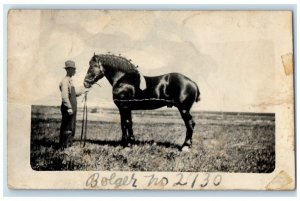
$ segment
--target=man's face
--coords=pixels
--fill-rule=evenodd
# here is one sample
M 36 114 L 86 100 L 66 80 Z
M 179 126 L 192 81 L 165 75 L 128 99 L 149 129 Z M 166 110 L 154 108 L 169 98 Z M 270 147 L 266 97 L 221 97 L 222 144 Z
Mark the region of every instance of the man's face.
M 67 68 L 66 71 L 67 69 L 67 74 L 70 76 L 74 76 L 76 72 L 76 69 L 74 68 Z

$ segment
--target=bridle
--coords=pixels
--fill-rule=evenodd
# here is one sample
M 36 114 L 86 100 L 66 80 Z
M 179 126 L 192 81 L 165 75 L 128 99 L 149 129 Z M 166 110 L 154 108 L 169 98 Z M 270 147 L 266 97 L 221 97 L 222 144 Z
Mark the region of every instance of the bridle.
M 100 69 L 100 73 L 98 73 L 104 76 L 104 70 L 102 65 L 99 60 L 98 62 L 97 60 L 97 64 L 99 65 L 93 65 L 93 68 L 99 68 Z M 85 81 L 92 85 L 95 84 L 101 87 L 98 83 L 95 83 L 97 82 L 91 83 L 95 80 L 96 80 L 95 76 L 94 79 L 92 81 L 90 80 L 85 79 Z
M 100 61 L 98 59 L 97 64 L 98 64 L 97 67 L 100 68 L 100 71 L 103 75 L 104 73 L 103 67 Z

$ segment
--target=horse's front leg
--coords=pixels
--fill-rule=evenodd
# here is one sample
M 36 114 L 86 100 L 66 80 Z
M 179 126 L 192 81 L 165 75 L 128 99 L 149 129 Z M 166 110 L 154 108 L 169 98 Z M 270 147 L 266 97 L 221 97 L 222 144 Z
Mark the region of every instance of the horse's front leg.
M 135 138 L 134 138 L 132 126 L 133 126 L 132 118 L 132 114 L 131 110 L 129 110 L 125 113 L 127 114 L 126 122 L 125 122 L 127 127 L 129 142 L 131 143 L 135 141 Z
M 126 122 L 125 116 L 124 112 L 120 109 L 120 118 L 121 122 L 122 138 L 122 144 L 125 144 L 126 142 L 127 131 L 125 122 Z
M 134 141 L 133 131 L 132 126 L 132 118 L 131 111 L 130 109 L 126 109 L 122 108 L 121 110 L 120 108 L 121 122 L 122 136 L 122 140 L 123 144 L 128 145 Z

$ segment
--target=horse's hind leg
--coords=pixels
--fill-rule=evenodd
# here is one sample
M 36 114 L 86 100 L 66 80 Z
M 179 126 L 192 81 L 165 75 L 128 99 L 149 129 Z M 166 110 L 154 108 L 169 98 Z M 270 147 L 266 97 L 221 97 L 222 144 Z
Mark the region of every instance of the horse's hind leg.
M 195 123 L 192 116 L 191 115 L 189 110 L 181 109 L 179 109 L 181 115 L 183 119 L 187 130 L 186 133 L 186 137 L 184 143 L 182 147 L 183 147 L 187 146 L 189 149 L 192 145 L 192 138 L 193 132 L 195 125 Z

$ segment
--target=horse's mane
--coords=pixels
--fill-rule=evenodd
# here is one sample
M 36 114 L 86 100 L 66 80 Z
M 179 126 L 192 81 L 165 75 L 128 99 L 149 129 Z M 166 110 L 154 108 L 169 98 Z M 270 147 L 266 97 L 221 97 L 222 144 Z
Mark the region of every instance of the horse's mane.
M 101 62 L 103 66 L 107 66 L 114 69 L 119 70 L 126 73 L 139 73 L 137 66 L 136 66 L 130 62 L 132 61 L 127 59 L 127 58 L 110 54 L 102 54 L 98 55 L 95 55 L 100 61 Z

